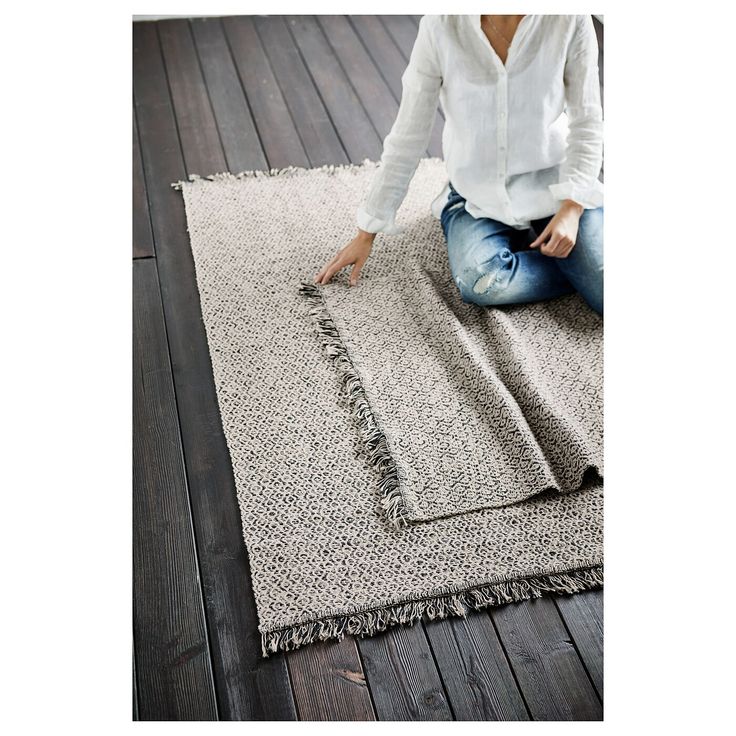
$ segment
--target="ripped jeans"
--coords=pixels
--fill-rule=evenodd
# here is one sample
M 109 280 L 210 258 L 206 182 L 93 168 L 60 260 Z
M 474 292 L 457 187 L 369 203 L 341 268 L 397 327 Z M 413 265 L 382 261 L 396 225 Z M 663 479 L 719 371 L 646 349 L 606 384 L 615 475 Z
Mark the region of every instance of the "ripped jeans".
M 441 213 L 441 225 L 447 241 L 449 262 L 452 274 L 464 301 L 484 306 L 493 306 L 540 301 L 577 291 L 595 312 L 603 313 L 603 207 L 584 210 L 580 218 L 576 244 L 567 258 L 551 257 L 526 247 L 530 241 L 529 230 L 519 230 L 490 218 L 475 218 L 464 209 L 465 199 L 450 185 L 450 193 Z M 552 215 L 530 222 L 535 237 L 546 227 Z

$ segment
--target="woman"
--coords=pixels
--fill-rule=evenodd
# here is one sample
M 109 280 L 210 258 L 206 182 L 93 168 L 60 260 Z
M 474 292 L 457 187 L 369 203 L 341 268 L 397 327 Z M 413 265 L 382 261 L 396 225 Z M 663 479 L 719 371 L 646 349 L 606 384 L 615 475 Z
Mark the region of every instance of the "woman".
M 452 274 L 464 300 L 481 305 L 501 305 L 537 301 L 577 291 L 597 313 L 603 312 L 603 184 L 597 179 L 602 166 L 603 128 L 598 71 L 598 47 L 591 15 L 423 16 L 407 68 L 402 76 L 402 98 L 396 120 L 384 142 L 382 158 L 368 193 L 357 212 L 358 235 L 315 275 L 315 283 L 326 284 L 342 268 L 353 265 L 348 283 L 355 285 L 370 254 L 376 233 L 399 234 L 394 218 L 430 138 L 438 101 L 444 110 L 443 153 L 449 179 L 431 206 L 445 234 Z

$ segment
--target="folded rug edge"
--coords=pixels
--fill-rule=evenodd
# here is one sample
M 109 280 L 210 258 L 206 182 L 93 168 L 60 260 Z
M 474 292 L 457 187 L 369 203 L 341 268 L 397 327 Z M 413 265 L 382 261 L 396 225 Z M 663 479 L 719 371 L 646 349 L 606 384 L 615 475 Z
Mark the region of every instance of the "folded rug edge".
M 303 281 L 298 291 L 310 304 L 310 315 L 314 318 L 322 345 L 333 364 L 347 396 L 350 408 L 357 421 L 365 443 L 369 462 L 378 472 L 380 477 L 379 490 L 382 507 L 389 521 L 398 529 L 408 526 L 407 509 L 404 497 L 401 492 L 401 473 L 390 451 L 386 436 L 378 424 L 369 404 L 361 379 L 353 364 L 346 347 L 329 312 L 320 287 Z

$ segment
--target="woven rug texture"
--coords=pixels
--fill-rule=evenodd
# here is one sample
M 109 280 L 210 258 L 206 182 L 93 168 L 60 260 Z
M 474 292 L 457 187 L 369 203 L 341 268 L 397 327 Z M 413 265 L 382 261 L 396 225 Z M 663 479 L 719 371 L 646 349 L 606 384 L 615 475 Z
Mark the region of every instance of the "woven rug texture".
M 370 635 L 396 624 L 451 615 L 549 593 L 570 593 L 602 585 L 602 322 L 577 295 L 533 305 L 489 309 L 462 303 L 451 278 L 442 230 L 428 208 L 446 176 L 441 159 L 421 160 L 396 221 L 408 227 L 402 235 L 378 239 L 357 287 L 347 288 L 344 274 L 324 288 L 310 285 L 312 274 L 355 234 L 354 215 L 378 163 L 214 175 L 175 184 L 182 191 L 221 416 L 233 467 L 265 655 L 346 634 Z

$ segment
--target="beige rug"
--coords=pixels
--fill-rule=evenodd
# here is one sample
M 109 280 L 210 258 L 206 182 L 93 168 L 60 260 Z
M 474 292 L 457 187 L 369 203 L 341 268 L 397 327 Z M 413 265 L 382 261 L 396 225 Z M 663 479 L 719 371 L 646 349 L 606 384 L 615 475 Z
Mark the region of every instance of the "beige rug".
M 226 174 L 181 183 L 221 414 L 234 470 L 265 654 L 348 633 L 367 635 L 423 616 L 445 616 L 551 592 L 570 593 L 602 584 L 602 460 L 601 322 L 576 295 L 540 305 L 489 310 L 461 303 L 451 283 L 441 227 L 428 208 L 445 174 L 440 159 L 421 161 L 398 218 L 407 232 L 389 239 L 379 236 L 359 287 L 350 290 L 340 281 L 322 289 L 298 288 L 354 234 L 354 214 L 377 164 Z
M 374 462 L 380 472 L 384 509 L 396 525 L 519 502 L 549 489 L 563 494 L 601 480 L 603 463 L 603 430 L 602 321 L 577 294 L 539 304 L 489 309 L 463 302 L 443 263 L 430 263 L 422 251 L 404 263 L 393 261 L 393 271 L 348 289 L 341 278 L 321 289 L 306 283 L 301 292 L 312 302 L 323 341 L 340 372 Z

